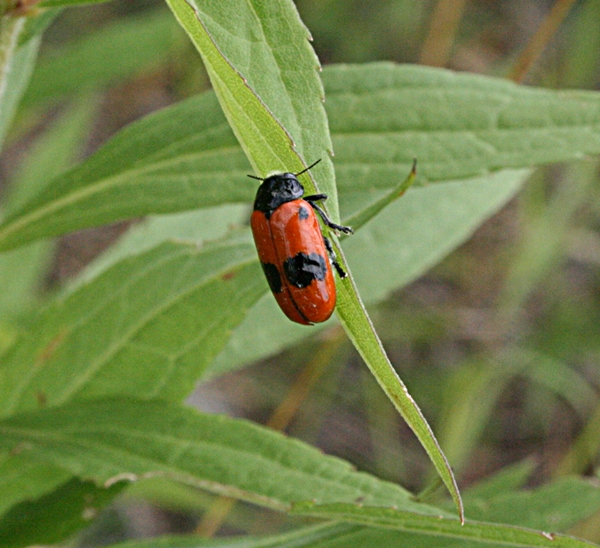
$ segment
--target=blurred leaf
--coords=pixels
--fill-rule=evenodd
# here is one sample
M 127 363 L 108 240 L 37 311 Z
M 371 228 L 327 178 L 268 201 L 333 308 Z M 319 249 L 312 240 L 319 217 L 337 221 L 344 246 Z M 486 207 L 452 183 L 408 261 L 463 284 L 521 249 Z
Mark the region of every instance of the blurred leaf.
M 110 546 L 116 548 L 241 548 L 292 548 L 313 547 L 326 548 L 334 545 L 340 547 L 351 545 L 337 544 L 336 540 L 345 540 L 349 533 L 362 529 L 356 526 L 342 523 L 333 524 L 325 523 L 314 526 L 300 528 L 281 534 L 261 537 L 251 536 L 246 536 L 222 538 L 202 538 L 196 535 L 192 535 L 184 537 L 166 537 L 121 543 Z
M 134 75 L 155 70 L 164 63 L 167 57 L 184 46 L 183 36 L 172 18 L 164 9 L 121 19 L 71 43 L 58 47 L 46 54 L 42 55 L 35 69 L 22 103 L 26 108 L 47 100 L 63 100 L 70 95 L 78 94 L 87 89 L 94 89 Z
M 98 100 L 92 95 L 83 95 L 76 98 L 29 147 L 27 157 L 20 165 L 4 196 L 3 209 L 6 215 L 18 209 L 42 191 L 54 177 L 71 166 L 83 151 L 92 122 L 98 107 Z
M 502 496 L 515 491 L 523 487 L 535 469 L 536 465 L 533 459 L 526 459 L 516 463 L 506 466 L 491 476 L 485 478 L 469 488 L 465 492 L 465 505 L 469 516 L 471 513 L 471 507 L 476 505 L 481 507 L 479 511 L 487 508 L 490 500 L 498 496 Z M 484 515 L 483 519 L 487 519 Z
M 24 91 L 27 85 L 36 61 L 39 44 L 39 38 L 30 40 L 22 46 L 18 46 L 19 38 L 23 32 L 25 25 L 25 17 L 20 17 L 5 16 L 0 18 L 0 149 Z
M 64 7 L 80 5 L 93 4 L 104 3 L 113 0 L 42 0 L 36 5 L 41 8 L 61 6 L 66 6 Z
M 472 496 L 469 507 L 469 517 L 476 520 L 497 522 L 511 525 L 528 527 L 545 531 L 566 531 L 579 522 L 598 512 L 600 508 L 600 489 L 597 484 L 588 479 L 576 477 L 570 477 L 561 479 L 535 489 L 501 493 L 496 496 L 476 504 L 476 500 Z
M 0 491 L 2 495 L 0 499 L 0 515 L 4 513 L 14 505 L 22 501 L 35 499 L 53 490 L 61 484 L 69 480 L 70 474 L 63 470 L 54 466 L 29 459 L 22 455 L 15 454 L 11 455 L 7 452 L 0 452 Z
M 254 247 L 248 243 L 226 243 L 198 248 L 194 245 L 169 242 L 119 263 L 89 284 L 55 302 L 41 313 L 29 331 L 22 335 L 4 357 L 0 377 L 0 415 L 38 407 L 40 403 L 55 405 L 77 398 L 103 395 L 130 394 L 140 397 L 180 400 L 189 394 L 202 370 L 222 348 L 229 336 L 230 330 L 242 320 L 247 310 L 266 290 L 266 284 L 260 275 Z
M 522 306 L 533 290 L 544 277 L 555 272 L 558 263 L 564 260 L 564 252 L 566 236 L 570 227 L 574 221 L 573 217 L 585 203 L 589 202 L 596 178 L 598 162 L 581 162 L 568 168 L 567 176 L 555 192 L 548 206 L 525 222 L 525 234 L 510 265 L 503 290 L 498 299 L 502 314 L 507 316 L 506 321 L 510 322 L 514 313 Z
M 364 500 L 365 504 L 391 505 L 437 516 L 438 510 L 412 501 L 410 493 L 398 486 L 357 471 L 348 463 L 340 459 L 324 455 L 321 451 L 270 429 L 247 421 L 200 413 L 193 409 L 160 401 L 143 401 L 108 399 L 86 401 L 14 416 L 0 422 L 0 445 L 7 450 L 19 446 L 33 458 L 61 466 L 78 476 L 93 479 L 96 483 L 108 485 L 119 479 L 127 480 L 146 475 L 163 475 L 192 485 L 282 511 L 288 510 L 293 501 L 310 499 L 323 502 Z
M 415 156 L 419 161 L 419 178 L 437 181 L 471 177 L 513 165 L 526 166 L 578 158 L 585 154 L 600 153 L 600 95 L 595 93 L 571 93 L 519 87 L 504 81 L 428 68 L 378 64 L 359 67 L 334 67 L 323 71 L 328 93 L 327 106 L 334 137 L 342 210 L 346 216 L 360 214 L 406 177 Z M 80 166 L 55 180 L 44 194 L 13 215 L 0 227 L 0 247 L 7 249 L 38 238 L 151 213 L 165 213 L 240 201 L 251 202 L 255 187 L 246 178 L 249 168 L 213 98 L 210 94 L 186 101 L 132 124 Z
M 246 176 L 249 166 L 222 114 L 213 94 L 204 94 L 192 101 L 187 101 L 149 116 L 121 131 L 99 151 L 79 166 L 59 177 L 43 194 L 32 201 L 16 216 L 16 222 L 32 237 L 53 234 L 154 212 L 172 212 L 233 202 L 251 202 L 254 186 Z M 23 217 L 24 210 L 31 212 Z
M 600 49 L 600 28 L 594 23 L 600 19 L 600 0 L 585 0 L 575 13 L 571 24 L 571 28 L 565 37 L 567 44 L 565 55 L 566 62 L 561 66 L 561 87 L 584 88 L 594 88 L 597 81 L 598 70 L 600 66 L 600 60 L 597 53 Z
M 351 533 L 363 529 L 357 526 L 341 523 L 325 523 L 314 526 L 300 528 L 295 530 L 271 536 L 258 537 L 254 536 L 243 536 L 223 538 L 202 538 L 196 535 L 192 535 L 184 537 L 166 537 L 120 543 L 110 546 L 116 548 L 222 548 L 293 548 L 312 547 L 327 548 L 334 545 L 339 548 L 361 546 L 353 543 L 349 544 L 344 543 Z M 368 544 L 369 548 L 375 546 Z M 341 544 L 336 543 L 341 540 Z
M 122 482 L 105 489 L 99 489 L 92 482 L 83 482 L 77 479 L 72 479 L 53 491 L 33 501 L 26 501 L 14 507 L 6 514 L 0 518 L 0 547 L 13 548 L 23 548 L 28 546 L 46 544 L 58 542 L 74 532 L 89 524 L 96 514 L 122 490 L 125 484 Z
M 595 408 L 587 420 L 586 424 L 573 443 L 566 454 L 558 465 L 555 471 L 555 476 L 562 476 L 570 474 L 582 474 L 587 470 L 590 465 L 595 466 L 600 448 L 600 405 L 597 403 Z
M 85 137 L 90 128 L 91 119 L 95 112 L 96 102 L 89 97 L 83 97 L 64 113 L 31 147 L 26 159 L 13 179 L 6 194 L 4 209 L 9 212 L 41 191 L 51 178 L 69 166 L 75 159 L 86 140 Z M 0 287 L 4 288 L 0 295 L 0 320 L 12 320 L 26 311 L 35 300 L 42 276 L 46 273 L 53 249 L 53 243 L 41 241 L 0 255 Z
M 56 8 L 52 9 L 47 9 L 32 13 L 28 13 L 26 19 L 23 31 L 20 35 L 18 43 L 20 47 L 33 38 L 41 34 L 54 20 L 62 11 L 62 8 Z
M 501 524 L 478 522 L 469 520 L 462 526 L 459 521 L 439 516 L 428 516 L 387 508 L 364 507 L 360 505 L 343 503 L 331 504 L 318 504 L 310 502 L 294 505 L 293 514 L 317 517 L 385 528 L 391 528 L 423 535 L 441 536 L 468 541 L 482 541 L 491 546 L 496 545 L 522 547 L 584 548 L 597 545 L 560 534 L 533 530 Z
M 471 362 L 463 363 L 460 368 L 448 373 L 443 381 L 443 406 L 439 414 L 438 437 L 456 473 L 460 477 L 463 472 L 468 469 L 468 465 L 501 395 L 514 374 L 512 370 L 504 370 L 495 363 L 474 360 Z
M 597 402 L 596 390 L 587 378 L 576 370 L 573 366 L 544 353 L 533 349 L 515 347 L 502 356 L 502 362 L 505 367 L 511 368 L 510 362 L 520 364 L 517 369 L 526 377 L 549 390 L 555 395 L 565 400 L 578 414 L 583 419 L 587 418 L 590 411 Z

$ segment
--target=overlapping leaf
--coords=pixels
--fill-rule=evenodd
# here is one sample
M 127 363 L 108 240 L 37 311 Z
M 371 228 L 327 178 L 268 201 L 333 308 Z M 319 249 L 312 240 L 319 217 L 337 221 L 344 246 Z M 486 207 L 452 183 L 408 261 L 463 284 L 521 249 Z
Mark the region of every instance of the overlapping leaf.
M 364 500 L 366 504 L 393 505 L 436 516 L 440 511 L 425 505 L 412 502 L 410 493 L 398 486 L 356 471 L 349 463 L 324 454 L 311 446 L 250 422 L 217 415 L 201 414 L 193 409 L 160 401 L 147 401 L 120 399 L 105 399 L 78 403 L 17 415 L 0 422 L 0 446 L 4 449 L 27 447 L 26 453 L 34 459 L 55 464 L 80 477 L 92 479 L 99 484 L 111 484 L 118 480 L 155 474 L 163 475 L 219 493 L 227 494 L 276 509 L 285 510 L 296 500 L 315 500 L 323 502 Z
M 504 81 L 419 67 L 377 64 L 361 66 L 328 68 L 323 72 L 327 95 L 326 105 L 333 134 L 342 211 L 349 215 L 358 212 L 406 177 L 416 156 L 420 176 L 435 182 L 469 177 L 511 166 L 525 167 L 578 158 L 600 152 L 600 96 L 595 93 L 574 93 L 522 88 Z M 254 186 L 245 177 L 251 167 L 238 147 L 213 96 L 208 94 L 179 104 L 129 126 L 81 166 L 55 180 L 46 194 L 31 202 L 0 225 L 0 249 L 7 249 L 41 237 L 151 213 L 163 213 L 251 200 Z M 389 106 L 384 121 L 377 113 L 383 100 Z M 441 85 L 449 85 L 447 93 Z

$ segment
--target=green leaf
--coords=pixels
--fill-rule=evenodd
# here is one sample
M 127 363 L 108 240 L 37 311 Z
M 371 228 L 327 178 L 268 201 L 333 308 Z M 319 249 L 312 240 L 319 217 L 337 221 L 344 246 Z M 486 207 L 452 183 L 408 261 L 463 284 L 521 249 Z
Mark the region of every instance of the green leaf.
M 54 177 L 73 165 L 81 154 L 86 143 L 93 119 L 97 112 L 98 100 L 92 95 L 83 95 L 78 97 L 61 112 L 54 121 L 33 143 L 29 148 L 26 160 L 21 163 L 4 196 L 3 207 L 4 212 L 8 214 L 20 208 L 27 202 L 36 197 L 50 182 Z
M 44 101 L 57 101 L 86 90 L 95 89 L 138 74 L 151 71 L 164 64 L 166 58 L 176 52 L 182 50 L 185 45 L 181 31 L 167 11 L 163 9 L 125 18 L 99 29 L 90 35 L 54 49 L 41 56 L 32 76 L 30 84 L 23 98 L 22 106 L 29 107 Z
M 96 485 L 91 482 L 83 482 L 76 479 L 72 479 L 53 491 L 33 501 L 26 501 L 14 507 L 0 519 L 0 547 L 23 548 L 33 545 L 48 544 L 58 542 L 74 532 L 89 524 L 99 511 L 121 491 L 126 484 L 122 482 L 105 489 L 98 489 Z
M 147 117 L 123 130 L 98 152 L 81 165 L 63 175 L 38 196 L 6 222 L 8 238 L 23 241 L 145 214 L 152 212 L 172 212 L 233 202 L 251 202 L 254 187 L 246 176 L 249 166 L 222 114 L 213 94 L 205 94 L 191 101 L 184 102 Z
M 577 478 L 571 478 L 531 491 L 509 492 L 523 482 L 523 476 L 532 470 L 530 462 L 507 473 L 502 472 L 479 489 L 479 485 L 465 494 L 468 514 L 489 522 L 506 520 L 510 524 L 528 527 L 538 527 L 543 530 L 564 531 L 574 523 L 594 514 L 600 500 L 598 488 L 590 482 Z M 378 529 L 345 523 L 327 523 L 301 528 L 278 535 L 259 537 L 248 536 L 223 539 L 199 539 L 195 536 L 181 537 L 167 537 L 117 544 L 114 548 L 192 548 L 196 547 L 267 548 L 298 546 L 314 546 L 318 543 L 319 548 L 340 548 L 350 546 L 357 548 L 379 546 L 409 546 L 413 548 L 462 547 L 466 539 L 437 536 L 432 536 L 428 533 L 411 533 L 388 529 Z M 485 541 L 492 531 L 488 530 L 477 542 L 468 541 L 469 546 L 482 547 L 506 545 L 506 536 L 504 541 L 495 540 Z M 489 524 L 478 523 L 479 527 L 486 528 Z M 512 537 L 515 531 L 508 529 Z M 506 531 L 502 527 L 501 536 Z M 534 538 L 539 538 L 539 530 Z
M 499 545 L 518 546 L 597 546 L 591 543 L 555 534 L 553 541 L 541 536 L 543 531 L 566 531 L 575 524 L 595 514 L 600 504 L 600 490 L 592 482 L 577 478 L 570 478 L 530 491 L 511 492 L 513 488 L 523 482 L 523 474 L 532 471 L 531 464 L 525 464 L 508 472 L 502 472 L 495 478 L 464 493 L 468 516 L 483 521 L 475 522 L 470 520 L 461 528 L 456 521 L 450 522 L 444 518 L 433 521 L 432 527 L 421 533 L 413 533 L 365 528 L 348 531 L 338 543 L 334 540 L 324 542 L 322 548 L 347 546 L 358 547 L 382 546 L 441 547 L 463 547 L 468 539 L 468 546 L 495 546 Z M 417 529 L 424 525 L 428 517 L 419 523 L 421 517 L 412 515 L 399 516 L 400 512 L 392 510 L 354 507 L 349 517 L 353 522 L 355 513 L 364 512 L 367 521 L 382 520 L 385 527 L 409 527 Z M 503 522 L 516 526 L 541 529 L 534 531 L 504 525 L 495 525 L 489 522 Z M 299 537 L 302 530 L 296 530 Z M 438 534 L 447 536 L 430 536 Z M 304 505 L 307 509 L 312 505 Z
M 211 539 L 201 538 L 197 536 L 177 537 L 166 537 L 121 543 L 110 547 L 119 548 L 194 548 L 198 547 L 207 548 L 292 548 L 313 547 L 326 548 L 332 546 L 339 548 L 346 546 L 357 546 L 353 543 L 349 544 L 338 544 L 337 540 L 343 542 L 354 532 L 363 528 L 343 523 L 327 523 L 314 526 L 299 528 L 295 530 L 281 534 L 261 537 L 245 536 Z
M 38 407 L 40 402 L 55 405 L 77 398 L 102 395 L 131 394 L 141 397 L 179 400 L 190 392 L 202 370 L 222 348 L 229 336 L 229 331 L 242 320 L 247 310 L 266 290 L 266 285 L 260 274 L 254 247 L 249 243 L 227 242 L 198 249 L 195 245 L 169 242 L 119 263 L 88 284 L 49 306 L 5 355 L 0 373 L 0 415 Z
M 81 149 L 97 106 L 95 101 L 86 96 L 81 98 L 58 119 L 31 147 L 27 159 L 21 166 L 9 186 L 4 204 L 5 211 L 9 212 L 40 192 L 53 176 L 67 168 L 74 161 Z M 4 288 L 0 295 L 0 321 L 13 320 L 31 307 L 40 288 L 42 276 L 47 272 L 54 246 L 51 242 L 39 241 L 0 255 L 0 287 Z
M 327 106 L 336 151 L 335 164 L 341 190 L 340 201 L 345 218 L 360 214 L 407 177 L 414 158 L 418 158 L 419 180 L 440 181 L 471 177 L 512 165 L 523 167 L 576 158 L 600 151 L 600 95 L 596 93 L 569 94 L 515 86 L 504 81 L 419 67 L 376 64 L 351 67 L 327 67 L 323 74 L 327 92 Z M 8 249 L 30 240 L 151 213 L 164 213 L 234 202 L 251 202 L 255 188 L 245 176 L 250 170 L 213 96 L 207 94 L 181 103 L 130 125 L 82 165 L 55 180 L 47 194 L 30 203 L 0 226 L 0 249 Z M 521 126 L 510 129 L 492 126 L 493 121 L 470 117 L 472 113 L 498 111 L 498 104 L 508 104 Z M 384 101 L 391 107 L 384 121 L 377 113 Z M 498 153 L 488 154 L 481 141 L 490 139 Z M 527 144 L 536 140 L 543 141 L 534 149 Z M 541 128 L 539 118 L 547 123 Z
M 54 8 L 52 9 L 47 9 L 27 14 L 25 25 L 23 31 L 19 37 L 19 46 L 23 46 L 27 42 L 33 38 L 43 33 L 43 32 L 54 20 L 62 11 L 62 8 Z
M 393 202 L 404 195 L 408 188 L 413 184 L 416 177 L 416 160 L 415 160 L 411 171 L 405 180 L 401 182 L 376 201 L 371 204 L 368 207 L 360 209 L 356 214 L 350 216 L 346 221 L 355 231 L 365 224 Z
M 51 491 L 69 479 L 69 473 L 57 467 L 29 459 L 22 455 L 11 455 L 7 452 L 0 452 L 0 491 L 2 495 L 0 499 L 0 515 L 3 514 L 13 506 L 25 500 L 32 500 Z
M 573 476 L 559 479 L 551 483 L 532 490 L 512 491 L 508 490 L 491 496 L 482 496 L 482 490 L 477 490 L 469 496 L 468 510 L 470 518 L 482 521 L 489 521 L 549 531 L 567 531 L 578 523 L 597 513 L 600 509 L 600 487 L 588 479 Z
M 334 504 L 317 504 L 312 502 L 295 504 L 293 514 L 350 522 L 364 525 L 395 529 L 407 532 L 423 535 L 440 536 L 458 539 L 462 542 L 471 541 L 482 541 L 490 545 L 521 547 L 583 548 L 596 545 L 590 542 L 577 539 L 561 534 L 539 531 L 501 524 L 484 523 L 468 520 L 462 525 L 458 520 L 439 516 L 429 516 L 388 508 L 377 508 L 351 504 L 338 503 Z
M 500 495 L 504 495 L 507 493 L 514 492 L 523 487 L 536 468 L 536 465 L 533 459 L 525 459 L 514 464 L 506 466 L 491 476 L 485 478 L 465 491 L 465 504 L 468 515 L 471 515 L 471 505 L 477 505 L 485 508 L 490 500 Z
M 65 6 L 63 7 L 82 5 L 92 4 L 105 3 L 113 0 L 41 0 L 37 6 L 45 8 L 50 7 L 56 7 Z
M 431 459 L 437 472 L 449 491 L 456 505 L 460 520 L 464 522 L 464 512 L 461 497 L 451 468 L 423 414 L 393 367 L 367 314 L 352 278 L 349 276 L 337 283 L 337 299 L 336 312 L 346 332 L 380 386 L 415 434 Z
M 232 230 L 241 228 L 248 225 L 249 211 L 247 205 L 239 204 L 205 209 L 169 215 L 148 217 L 131 227 L 129 231 L 82 271 L 74 281 L 71 287 L 75 287 L 93 280 L 102 272 L 119 261 L 148 250 L 168 240 L 176 240 L 193 241 L 198 245 L 219 240 L 227 237 Z
M 25 18 L 6 15 L 0 18 L 0 148 L 11 123 L 22 95 L 31 75 L 37 55 L 39 44 L 39 39 L 32 39 L 22 46 L 17 45 L 25 26 Z
M 398 486 L 357 471 L 348 463 L 338 458 L 327 456 L 317 449 L 272 430 L 247 421 L 200 413 L 191 408 L 160 401 L 143 401 L 109 399 L 85 401 L 14 416 L 0 422 L 0 447 L 7 449 L 21 448 L 24 454 L 41 461 L 61 466 L 75 475 L 106 485 L 122 479 L 133 479 L 147 475 L 162 475 L 218 493 L 234 497 L 278 510 L 288 510 L 293 502 L 308 499 L 323 502 L 364 500 L 366 504 L 391 505 L 437 515 L 439 511 L 425 505 L 412 502 L 410 493 Z
M 378 167 L 377 171 L 371 173 L 373 188 L 388 187 L 386 180 L 404 178 L 414 158 L 418 160 L 420 180 L 436 181 L 469 177 L 500 169 L 528 167 L 554 162 L 583 159 L 587 154 L 600 154 L 600 96 L 599 92 L 557 91 L 518 85 L 506 80 L 439 69 L 387 63 L 373 63 L 362 65 L 334 65 L 323 73 L 327 99 L 327 108 L 332 134 L 340 136 L 334 140 L 337 162 L 350 165 L 354 174 L 368 166 Z M 368 148 L 363 147 L 365 134 L 369 135 L 371 142 Z

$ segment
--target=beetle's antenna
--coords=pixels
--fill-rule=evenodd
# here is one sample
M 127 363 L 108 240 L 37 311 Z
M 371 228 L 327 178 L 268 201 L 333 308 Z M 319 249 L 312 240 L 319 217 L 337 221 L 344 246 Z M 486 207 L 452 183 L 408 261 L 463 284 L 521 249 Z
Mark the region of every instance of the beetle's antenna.
M 296 173 L 295 176 L 298 176 L 306 172 L 316 165 L 322 160 L 320 159 L 318 159 L 318 160 L 300 172 Z
M 261 181 L 265 181 L 263 180 L 265 179 L 258 177 L 248 174 L 247 176 L 254 179 Z

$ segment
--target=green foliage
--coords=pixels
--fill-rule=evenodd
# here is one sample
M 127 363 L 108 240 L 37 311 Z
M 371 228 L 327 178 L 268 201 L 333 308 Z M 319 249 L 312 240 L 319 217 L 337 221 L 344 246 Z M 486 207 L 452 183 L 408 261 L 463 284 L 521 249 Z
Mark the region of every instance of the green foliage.
M 159 68 L 170 55 L 181 51 L 185 45 L 182 34 L 173 20 L 165 10 L 156 11 L 130 18 L 125 22 L 117 22 L 99 30 L 91 35 L 82 37 L 74 44 L 63 46 L 56 46 L 42 56 L 33 73 L 30 84 L 23 98 L 23 107 L 33 106 L 45 101 L 60 101 L 66 97 L 87 89 L 94 89 L 114 83 L 136 74 L 148 73 Z M 37 19 L 48 17 L 47 13 L 56 14 L 55 10 L 48 10 L 32 20 L 31 27 Z M 30 32 L 43 30 L 38 25 Z M 123 56 L 123 51 L 127 51 L 128 55 Z
M 553 480 L 532 491 L 521 490 L 532 468 L 527 464 L 501 473 L 465 492 L 466 524 L 461 526 L 462 504 L 453 472 L 424 416 L 392 366 L 365 308 L 387 301 L 391 293 L 418 278 L 468 238 L 478 226 L 511 199 L 537 166 L 600 154 L 600 93 L 523 87 L 500 79 L 395 63 L 328 66 L 319 79 L 319 63 L 308 41 L 310 36 L 292 2 L 166 0 L 176 18 L 163 11 L 123 19 L 43 55 L 34 69 L 41 32 L 62 9 L 99 0 L 43 0 L 27 18 L 6 16 L 0 21 L 0 136 L 7 134 L 19 103 L 16 136 L 59 100 L 70 104 L 29 148 L 27 157 L 12 176 L 0 218 L 0 476 L 0 548 L 60 542 L 84 526 L 130 482 L 156 476 L 288 515 L 290 531 L 223 541 L 171 537 L 123 545 L 135 548 L 206 546 L 463 546 L 593 546 L 567 533 L 600 510 L 600 489 L 578 477 Z M 454 501 L 420 501 L 405 489 L 297 440 L 248 421 L 200 412 L 183 403 L 197 385 L 282 351 L 335 324 L 338 320 L 388 397 L 412 428 Z M 327 192 L 330 215 L 355 224 L 356 235 L 333 243 L 350 279 L 338 281 L 338 318 L 310 329 L 285 322 L 268 292 L 246 224 L 256 185 L 245 175 L 300 170 L 320 157 L 323 161 L 301 178 L 308 192 Z M 452 464 L 461 475 L 490 422 L 494 406 L 516 374 L 526 377 L 537 387 L 565 399 L 584 418 L 596 398 L 588 381 L 541 345 L 523 344 L 492 358 L 483 352 L 444 377 L 444 390 L 429 386 L 441 409 L 437 430 Z M 161 70 L 173 52 L 183 58 L 188 47 L 176 19 L 202 57 L 214 89 L 164 108 L 126 126 L 83 161 L 76 162 L 92 126 L 98 91 L 127 79 Z M 576 184 L 559 188 L 543 215 L 537 216 L 508 270 L 500 301 L 503 325 L 512 322 L 549 269 L 561 262 L 560 250 L 576 212 L 594 197 L 592 165 L 571 169 Z M 44 294 L 40 289 L 54 249 L 53 236 L 146 216 L 65 287 Z M 579 443 L 592 451 L 582 459 L 571 453 L 561 471 L 582 471 L 595 450 L 596 417 Z M 417 181 L 407 177 L 416 157 Z M 585 26 L 589 40 L 599 36 Z M 581 68 L 571 80 L 583 80 Z

